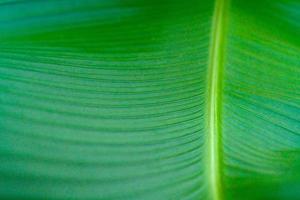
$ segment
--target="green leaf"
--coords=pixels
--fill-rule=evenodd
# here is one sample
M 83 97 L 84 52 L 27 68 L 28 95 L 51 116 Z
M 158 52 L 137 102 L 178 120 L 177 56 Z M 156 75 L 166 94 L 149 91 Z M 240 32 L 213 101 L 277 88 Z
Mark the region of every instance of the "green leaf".
M 0 194 L 0 199 L 46 199 L 61 200 L 130 199 L 157 200 L 180 199 L 229 200 L 296 200 L 300 197 L 300 2 L 296 0 L 129 0 L 1 0 L 0 5 Z

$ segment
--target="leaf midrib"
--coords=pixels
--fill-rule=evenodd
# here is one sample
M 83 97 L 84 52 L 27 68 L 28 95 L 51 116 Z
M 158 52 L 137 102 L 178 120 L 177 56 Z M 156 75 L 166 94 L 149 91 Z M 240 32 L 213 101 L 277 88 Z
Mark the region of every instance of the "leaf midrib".
M 208 160 L 207 167 L 210 192 L 210 195 L 213 200 L 223 200 L 223 195 L 222 172 L 221 174 L 222 166 L 222 132 L 221 127 L 222 95 L 222 84 L 224 64 L 224 53 L 226 38 L 226 33 L 228 17 L 228 12 L 229 0 L 216 0 L 215 3 L 212 26 L 211 35 L 210 51 L 208 67 L 208 77 L 207 106 L 207 125 L 208 139 L 207 146 L 208 150 L 207 156 Z

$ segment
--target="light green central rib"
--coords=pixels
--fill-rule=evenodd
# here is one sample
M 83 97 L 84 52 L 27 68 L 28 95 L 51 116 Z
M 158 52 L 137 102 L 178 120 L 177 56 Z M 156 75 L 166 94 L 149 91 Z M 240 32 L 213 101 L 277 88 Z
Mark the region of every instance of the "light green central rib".
M 222 153 L 222 140 L 221 119 L 222 85 L 224 58 L 224 51 L 226 36 L 226 30 L 228 14 L 228 10 L 229 0 L 216 0 L 213 18 L 210 49 L 208 83 L 209 83 L 208 90 L 207 126 L 208 134 L 208 172 L 210 192 L 211 198 L 214 200 L 223 200 L 222 181 L 221 175 Z

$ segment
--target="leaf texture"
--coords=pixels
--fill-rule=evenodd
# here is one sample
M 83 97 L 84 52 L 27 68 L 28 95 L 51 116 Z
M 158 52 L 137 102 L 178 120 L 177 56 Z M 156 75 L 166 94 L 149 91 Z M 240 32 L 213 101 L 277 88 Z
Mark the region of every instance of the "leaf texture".
M 150 199 L 257 200 L 296 200 L 300 198 L 300 114 L 300 3 L 296 0 L 256 0 L 252 1 L 240 0 L 188 0 L 123 0 L 59 0 L 46 1 L 32 0 L 7 0 L 0 3 L 0 199 L 83 199 Z M 226 3 L 221 12 L 226 12 L 227 21 L 221 20 L 223 27 L 222 42 L 215 40 L 216 50 L 220 52 L 221 60 L 215 60 L 222 73 L 217 77 L 211 76 L 213 35 L 219 27 L 213 22 L 217 12 L 216 6 Z M 217 138 L 217 152 L 209 151 L 209 138 L 215 133 L 207 123 L 213 111 L 220 117 L 212 120 L 219 128 Z M 210 99 L 211 89 L 209 85 L 212 81 L 216 81 L 217 93 Z M 208 166 L 214 155 L 220 155 L 216 162 L 217 170 Z M 213 173 L 219 176 L 217 191 L 210 177 Z M 214 110 L 208 110 L 208 105 L 216 106 Z
M 296 1 L 282 1 L 248 2 L 244 1 L 238 2 L 233 1 L 231 7 L 231 18 L 228 30 L 227 61 L 225 67 L 226 71 L 224 77 L 223 130 L 224 143 L 225 180 L 226 190 L 230 199 L 299 199 L 300 195 L 299 163 L 300 131 L 299 117 L 300 93 L 299 83 L 300 79 L 300 43 L 299 14 L 300 3 Z

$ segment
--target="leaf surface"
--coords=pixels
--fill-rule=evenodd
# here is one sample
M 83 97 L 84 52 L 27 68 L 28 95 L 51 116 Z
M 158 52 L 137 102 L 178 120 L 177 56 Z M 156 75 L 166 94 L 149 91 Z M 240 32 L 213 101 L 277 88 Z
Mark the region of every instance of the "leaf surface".
M 300 131 L 300 85 L 300 5 L 298 0 L 262 0 L 258 1 L 234 0 L 185 0 L 94 0 L 12 1 L 0 1 L 0 138 L 0 199 L 162 199 L 263 200 L 298 199 L 300 195 Z

